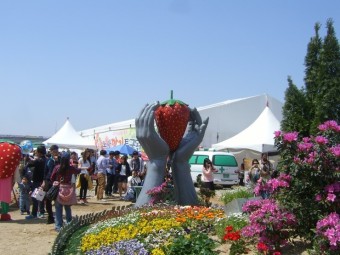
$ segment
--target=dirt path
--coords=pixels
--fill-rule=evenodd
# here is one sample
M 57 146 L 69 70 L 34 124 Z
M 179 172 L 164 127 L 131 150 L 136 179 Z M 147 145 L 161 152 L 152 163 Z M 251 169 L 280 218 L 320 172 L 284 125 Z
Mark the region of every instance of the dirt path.
M 13 203 L 10 208 L 11 221 L 0 222 L 0 255 L 23 255 L 27 254 L 44 255 L 48 254 L 51 250 L 52 246 L 57 235 L 57 233 L 54 229 L 54 224 L 46 225 L 46 219 L 25 220 L 25 215 L 21 215 L 19 208 Z M 108 199 L 106 203 L 98 203 L 95 198 L 89 198 L 89 204 L 85 205 L 76 205 L 72 206 L 72 216 L 87 214 L 93 212 L 99 212 L 106 209 L 110 209 L 114 206 L 131 204 L 129 202 L 119 201 L 117 196 L 116 198 Z

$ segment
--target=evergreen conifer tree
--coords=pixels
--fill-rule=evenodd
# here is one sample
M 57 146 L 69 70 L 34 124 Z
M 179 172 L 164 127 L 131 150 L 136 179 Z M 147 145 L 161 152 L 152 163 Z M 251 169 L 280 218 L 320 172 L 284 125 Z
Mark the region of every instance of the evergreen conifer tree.
M 307 47 L 307 53 L 305 59 L 305 79 L 304 77 L 305 85 L 305 91 L 307 108 L 309 112 L 309 120 L 314 120 L 315 116 L 316 95 L 318 94 L 319 87 L 319 82 L 320 56 L 322 48 L 322 40 L 319 35 L 319 31 L 321 26 L 319 22 L 314 25 L 315 35 L 311 38 L 309 43 Z M 310 134 L 310 125 L 308 125 L 306 132 Z
M 285 103 L 283 107 L 283 118 L 281 124 L 281 129 L 286 132 L 294 131 L 298 131 L 301 135 L 306 136 L 308 135 L 309 127 L 309 117 L 308 119 L 309 114 L 307 102 L 304 91 L 303 90 L 299 90 L 290 77 L 288 77 L 288 87 L 285 92 Z
M 330 18 L 327 22 L 327 34 L 324 40 L 322 50 L 320 56 L 320 62 L 318 76 L 318 89 L 315 95 L 316 98 L 314 108 L 315 106 L 315 116 L 312 125 L 312 131 L 315 132 L 317 126 L 327 120 L 336 120 L 338 123 L 340 120 L 340 101 L 339 97 L 340 93 L 340 50 L 339 43 L 336 37 L 335 31 L 333 26 L 333 22 Z

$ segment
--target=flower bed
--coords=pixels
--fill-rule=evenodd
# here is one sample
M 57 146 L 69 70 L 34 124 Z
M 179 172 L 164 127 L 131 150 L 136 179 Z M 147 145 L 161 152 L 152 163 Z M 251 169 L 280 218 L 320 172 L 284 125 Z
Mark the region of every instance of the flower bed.
M 226 218 L 224 211 L 218 208 L 196 207 L 189 206 L 185 207 L 164 205 L 155 205 L 152 207 L 148 206 L 129 211 L 124 215 L 111 218 L 91 225 L 83 229 L 72 236 L 67 246 L 77 247 L 76 252 L 84 254 L 152 254 L 156 255 L 167 254 L 197 254 L 202 251 L 206 254 L 219 254 L 213 250 L 216 246 L 216 242 L 211 237 L 216 235 L 215 228 L 218 221 Z

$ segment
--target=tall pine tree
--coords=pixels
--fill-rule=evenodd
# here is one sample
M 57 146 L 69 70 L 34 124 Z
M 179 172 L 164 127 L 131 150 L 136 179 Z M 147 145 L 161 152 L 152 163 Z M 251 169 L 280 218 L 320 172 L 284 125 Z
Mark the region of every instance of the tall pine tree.
M 335 31 L 333 26 L 333 22 L 330 18 L 327 22 L 327 34 L 324 40 L 322 50 L 320 56 L 320 62 L 318 76 L 318 87 L 317 94 L 315 94 L 316 99 L 314 107 L 315 107 L 315 116 L 313 121 L 312 128 L 316 131 L 316 127 L 321 123 L 327 120 L 335 120 L 340 123 L 340 63 L 340 50 L 339 43 L 336 37 Z
M 299 90 L 290 77 L 288 77 L 288 87 L 285 92 L 285 103 L 283 107 L 283 118 L 281 122 L 281 129 L 286 132 L 293 131 L 299 131 L 300 135 L 306 136 L 308 135 L 309 125 L 309 117 L 308 119 L 309 114 L 307 102 L 304 91 L 303 90 Z
M 307 108 L 309 111 L 308 115 L 310 120 L 313 120 L 315 117 L 315 109 L 314 105 L 316 105 L 316 96 L 319 92 L 319 78 L 320 60 L 320 56 L 322 48 L 322 40 L 319 35 L 319 31 L 321 26 L 319 22 L 314 25 L 315 35 L 311 38 L 309 43 L 307 47 L 307 53 L 305 59 L 305 79 L 304 77 L 305 85 L 305 91 Z M 305 131 L 308 135 L 310 131 L 310 122 Z
M 314 27 L 315 35 L 311 38 L 309 42 L 305 59 L 305 87 L 300 90 L 294 85 L 290 77 L 288 79 L 288 87 L 285 93 L 285 103 L 283 107 L 283 120 L 280 127 L 285 131 L 291 131 L 295 130 L 304 135 L 312 135 L 316 133 L 318 125 L 327 120 L 336 120 L 339 124 L 340 120 L 340 46 L 335 33 L 333 22 L 330 18 L 327 22 L 327 34 L 323 40 L 319 37 L 320 24 L 316 23 Z

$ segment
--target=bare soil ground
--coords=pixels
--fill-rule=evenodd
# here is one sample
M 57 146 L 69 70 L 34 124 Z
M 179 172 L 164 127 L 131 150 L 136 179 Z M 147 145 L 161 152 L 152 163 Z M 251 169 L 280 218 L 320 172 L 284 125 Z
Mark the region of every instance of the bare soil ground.
M 50 252 L 55 239 L 58 233 L 54 229 L 54 224 L 46 225 L 46 219 L 40 219 L 26 220 L 25 215 L 21 215 L 18 207 L 14 202 L 10 207 L 10 213 L 12 220 L 10 221 L 0 221 L 0 255 L 23 255 L 28 254 L 41 255 L 45 255 Z M 98 203 L 93 196 L 88 199 L 89 203 L 84 205 L 72 205 L 72 216 L 86 214 L 94 212 L 100 212 L 106 209 L 110 209 L 114 206 L 131 204 L 130 202 L 120 201 L 117 194 L 116 197 L 108 199 L 106 203 Z

